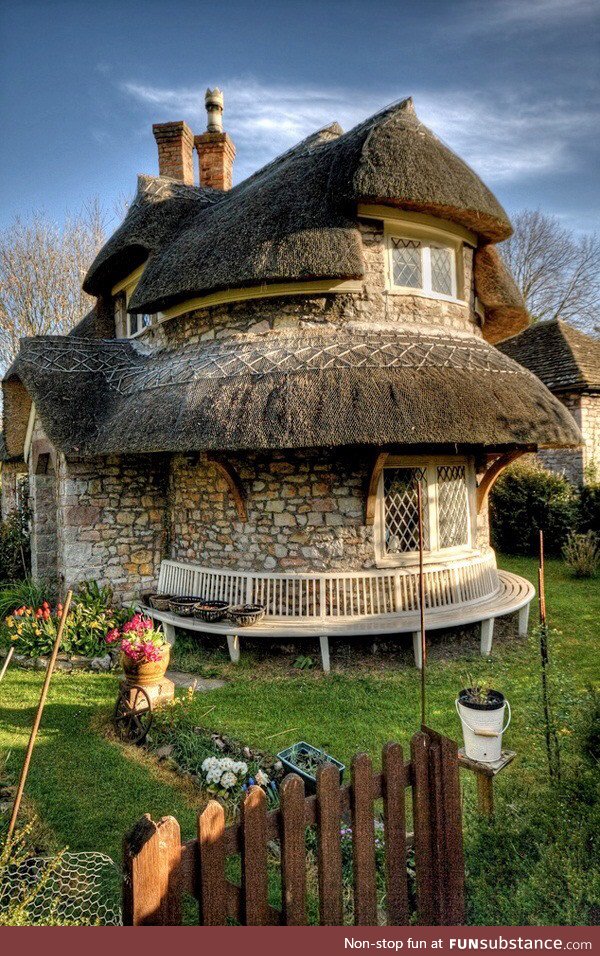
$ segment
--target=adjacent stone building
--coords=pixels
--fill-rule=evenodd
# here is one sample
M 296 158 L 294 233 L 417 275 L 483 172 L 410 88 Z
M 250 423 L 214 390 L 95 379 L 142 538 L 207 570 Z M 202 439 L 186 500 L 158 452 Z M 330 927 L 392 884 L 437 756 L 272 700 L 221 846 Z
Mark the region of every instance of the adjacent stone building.
M 600 481 L 600 339 L 583 333 L 562 320 L 537 323 L 499 346 L 505 354 L 533 372 L 563 404 L 573 416 L 583 436 L 583 444 L 577 448 L 540 449 L 537 456 L 545 468 L 564 474 L 572 483 L 579 485 L 592 481 Z
M 208 91 L 208 132 L 195 137 L 183 121 L 153 127 L 159 151 L 159 177 L 143 176 L 126 219 L 94 261 L 83 285 L 98 303 L 71 335 L 27 339 L 4 380 L 6 456 L 26 461 L 32 487 L 35 563 L 37 575 L 57 578 L 62 588 L 86 577 L 110 583 L 124 601 L 155 585 L 163 558 L 225 573 L 254 573 L 273 617 L 307 613 L 307 580 L 318 590 L 321 617 L 346 603 L 346 575 L 352 576 L 352 609 L 414 606 L 418 543 L 418 487 L 423 499 L 423 534 L 429 606 L 472 607 L 502 590 L 488 536 L 486 495 L 501 469 L 517 455 L 542 447 L 572 447 L 582 440 L 571 415 L 540 381 L 497 349 L 495 343 L 524 329 L 529 319 L 520 296 L 494 247 L 512 232 L 506 213 L 473 171 L 419 122 L 410 99 L 391 106 L 345 134 L 336 123 L 319 131 L 231 189 L 234 146 L 221 127 L 222 96 Z M 193 185 L 192 149 L 199 154 L 200 184 Z M 53 533 L 55 564 L 50 560 L 47 539 Z

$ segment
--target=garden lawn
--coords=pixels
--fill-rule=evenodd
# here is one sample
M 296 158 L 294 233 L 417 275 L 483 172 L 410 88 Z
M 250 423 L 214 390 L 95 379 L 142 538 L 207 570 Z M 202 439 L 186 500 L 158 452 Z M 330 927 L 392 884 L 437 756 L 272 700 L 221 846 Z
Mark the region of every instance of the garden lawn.
M 378 765 L 381 747 L 388 740 L 399 740 L 406 748 L 419 725 L 419 674 L 413 666 L 384 666 L 381 654 L 370 663 L 346 663 L 336 674 L 336 646 L 332 640 L 333 673 L 327 677 L 318 669 L 316 649 L 309 648 L 317 666 L 311 670 L 293 670 L 281 655 L 271 660 L 252 653 L 252 640 L 242 639 L 241 663 L 233 668 L 222 651 L 187 655 L 200 669 L 225 676 L 230 682 L 218 691 L 194 696 L 190 719 L 273 753 L 302 738 L 323 748 L 347 764 L 356 751 L 368 751 Z M 196 799 L 169 774 L 158 769 L 136 751 L 122 748 L 102 735 L 102 721 L 108 719 L 117 691 L 115 676 L 74 673 L 54 676 L 26 790 L 60 845 L 69 845 L 72 849 L 101 850 L 119 860 L 123 833 L 146 811 L 156 819 L 169 812 L 179 818 L 185 837 L 193 836 Z M 534 786 L 546 774 L 539 694 L 539 654 L 534 637 L 525 640 L 512 637 L 496 641 L 491 659 L 483 661 L 474 648 L 465 655 L 452 646 L 452 656 L 446 658 L 434 648 L 427 671 L 428 721 L 435 729 L 459 739 L 461 730 L 454 709 L 455 694 L 472 678 L 485 677 L 508 695 L 515 715 L 505 743 L 519 753 L 518 761 L 497 780 L 500 789 L 517 776 L 522 786 Z M 559 561 L 547 564 L 547 599 L 550 624 L 563 632 L 552 637 L 553 679 L 557 694 L 560 733 L 568 760 L 574 709 L 589 685 L 599 681 L 597 638 L 600 609 L 598 582 L 572 579 Z M 43 678 L 41 673 L 10 668 L 0 688 L 0 751 L 9 751 L 8 772 L 13 781 L 18 773 Z M 502 559 L 502 566 L 536 581 L 536 563 L 528 559 Z M 464 773 L 467 809 L 473 804 L 473 779 Z

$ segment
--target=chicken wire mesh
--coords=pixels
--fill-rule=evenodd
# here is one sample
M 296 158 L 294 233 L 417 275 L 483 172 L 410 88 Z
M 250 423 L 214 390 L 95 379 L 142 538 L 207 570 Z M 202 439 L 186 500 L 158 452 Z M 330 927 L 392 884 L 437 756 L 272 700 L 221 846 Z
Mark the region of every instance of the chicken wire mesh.
M 66 852 L 54 858 L 32 857 L 14 864 L 8 864 L 0 873 L 0 925 L 3 914 L 21 907 L 29 925 L 45 925 L 51 922 L 83 925 L 122 926 L 120 899 L 120 872 L 110 857 L 96 852 L 73 853 Z

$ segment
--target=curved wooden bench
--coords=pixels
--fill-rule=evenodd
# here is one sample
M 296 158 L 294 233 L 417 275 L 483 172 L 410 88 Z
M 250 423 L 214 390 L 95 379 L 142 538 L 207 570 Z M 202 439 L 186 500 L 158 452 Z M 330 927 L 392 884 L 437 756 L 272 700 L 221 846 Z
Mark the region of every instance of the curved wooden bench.
M 319 637 L 323 667 L 326 672 L 330 671 L 329 637 L 375 636 L 412 633 L 416 667 L 422 667 L 419 613 L 382 614 L 346 619 L 331 618 L 324 620 L 266 618 L 257 625 L 237 630 L 231 622 L 212 624 L 143 606 L 143 611 L 154 620 L 162 623 L 165 635 L 171 644 L 175 639 L 175 628 L 209 634 L 226 635 L 231 661 L 238 662 L 240 653 L 239 640 L 240 633 L 249 638 L 284 639 L 313 636 Z M 437 630 L 481 622 L 481 655 L 488 656 L 491 652 L 495 618 L 519 611 L 518 633 L 521 637 L 527 634 L 529 607 L 536 592 L 530 582 L 512 573 L 500 570 L 498 574 L 500 586 L 495 594 L 464 606 L 427 608 L 425 621 L 427 630 Z

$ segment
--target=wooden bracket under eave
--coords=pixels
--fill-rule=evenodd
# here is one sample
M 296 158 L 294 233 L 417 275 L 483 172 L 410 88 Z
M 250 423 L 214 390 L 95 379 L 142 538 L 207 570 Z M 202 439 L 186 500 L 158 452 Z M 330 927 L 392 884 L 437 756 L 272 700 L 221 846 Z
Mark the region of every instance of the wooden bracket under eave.
M 227 484 L 231 496 L 240 521 L 245 524 L 248 519 L 247 515 L 246 498 L 246 494 L 239 476 L 235 468 L 228 461 L 208 454 L 207 459 L 217 470 Z
M 495 483 L 504 469 L 514 461 L 525 454 L 529 453 L 530 449 L 517 450 L 501 454 L 497 457 L 487 469 L 483 475 L 477 487 L 476 499 L 477 507 L 477 514 L 481 512 Z
M 374 462 L 368 486 L 365 507 L 365 526 L 373 526 L 375 519 L 378 485 L 381 474 L 390 454 L 389 452 L 380 452 L 377 456 Z

